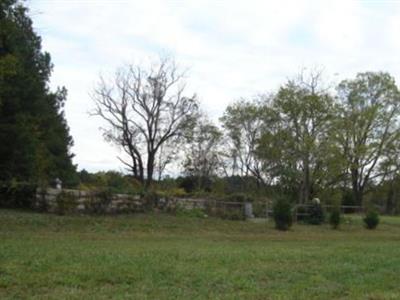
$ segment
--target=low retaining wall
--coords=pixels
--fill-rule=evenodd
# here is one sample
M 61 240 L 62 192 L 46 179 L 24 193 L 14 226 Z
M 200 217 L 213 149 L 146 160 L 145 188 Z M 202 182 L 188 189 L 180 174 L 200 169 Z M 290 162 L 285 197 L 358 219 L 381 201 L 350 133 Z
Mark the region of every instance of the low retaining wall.
M 34 204 L 35 209 L 43 211 L 63 214 L 68 213 L 129 213 L 144 212 L 150 210 L 175 211 L 180 208 L 189 210 L 195 208 L 206 210 L 209 205 L 209 200 L 205 199 L 177 198 L 165 198 L 149 199 L 138 195 L 116 194 L 111 194 L 106 192 L 73 190 L 67 189 L 57 189 L 50 188 L 46 189 L 37 189 L 36 198 Z

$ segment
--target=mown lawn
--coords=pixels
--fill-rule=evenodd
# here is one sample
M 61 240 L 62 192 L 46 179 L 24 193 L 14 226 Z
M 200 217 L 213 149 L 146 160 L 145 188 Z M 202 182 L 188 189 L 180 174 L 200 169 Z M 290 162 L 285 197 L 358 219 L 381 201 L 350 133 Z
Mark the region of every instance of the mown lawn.
M 59 216 L 4 210 L 0 210 L 0 299 L 206 299 L 400 299 L 400 218 L 384 218 L 376 231 L 363 230 L 360 218 L 349 218 L 339 231 L 335 231 L 326 226 L 295 225 L 290 232 L 279 232 L 273 229 L 273 224 L 176 217 L 160 214 L 115 216 Z

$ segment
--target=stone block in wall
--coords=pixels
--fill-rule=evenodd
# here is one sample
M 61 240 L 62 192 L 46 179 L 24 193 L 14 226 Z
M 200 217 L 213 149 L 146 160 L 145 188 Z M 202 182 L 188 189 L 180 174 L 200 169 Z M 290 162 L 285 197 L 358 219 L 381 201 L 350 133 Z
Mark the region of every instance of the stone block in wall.
M 61 191 L 67 194 L 71 195 L 78 198 L 80 195 L 80 191 L 78 190 L 66 189 L 64 189 Z
M 88 198 L 86 198 L 80 197 L 76 199 L 77 204 L 85 204 L 88 200 Z
M 91 195 L 92 194 L 88 191 L 79 190 L 79 197 L 82 198 L 87 197 Z
M 47 190 L 46 188 L 46 195 L 50 196 L 48 195 L 56 196 L 61 193 L 61 190 L 52 188 L 48 188 Z
M 119 200 L 112 200 L 110 204 L 115 205 L 117 206 L 125 203 L 125 201 L 121 200 L 117 199 Z
M 124 194 L 117 194 L 113 196 L 115 197 L 115 199 L 121 200 L 125 200 L 125 201 L 130 199 L 130 195 Z
M 114 203 L 110 203 L 112 204 L 108 205 L 108 208 L 115 210 L 117 210 L 119 207 L 120 206 Z
M 46 195 L 44 199 L 48 202 L 50 203 L 52 202 L 56 202 L 57 197 L 58 196 L 49 194 L 47 195 Z

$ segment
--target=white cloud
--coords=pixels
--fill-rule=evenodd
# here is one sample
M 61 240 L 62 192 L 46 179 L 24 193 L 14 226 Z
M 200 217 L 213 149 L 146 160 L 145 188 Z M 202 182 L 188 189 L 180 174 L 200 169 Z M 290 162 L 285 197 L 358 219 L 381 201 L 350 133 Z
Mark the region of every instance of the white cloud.
M 337 72 L 341 79 L 364 70 L 387 70 L 398 78 L 400 74 L 398 70 L 400 45 L 400 5 L 395 2 L 328 1 L 168 1 L 44 0 L 36 0 L 28 3 L 31 8 L 36 29 L 43 38 L 43 47 L 52 54 L 55 69 L 51 84 L 66 86 L 70 92 L 66 108 L 67 117 L 75 143 L 76 163 L 91 170 L 122 168 L 116 158 L 118 151 L 104 142 L 98 129 L 102 124 L 99 119 L 89 118 L 87 112 L 92 106 L 89 93 L 100 71 L 111 72 L 124 62 L 139 62 L 163 51 L 171 52 L 182 65 L 190 67 L 189 90 L 198 93 L 204 108 L 216 120 L 221 114 L 228 103 L 242 96 L 248 97 L 259 92 L 273 90 L 289 76 L 293 75 L 303 66 L 323 65 L 329 78 Z

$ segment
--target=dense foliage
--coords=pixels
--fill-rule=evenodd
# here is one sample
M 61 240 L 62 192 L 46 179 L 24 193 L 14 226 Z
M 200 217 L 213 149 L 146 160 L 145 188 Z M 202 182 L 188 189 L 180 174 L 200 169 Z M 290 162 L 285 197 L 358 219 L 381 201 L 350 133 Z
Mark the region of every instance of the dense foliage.
M 0 1 L 0 145 L 0 181 L 4 183 L 12 180 L 27 183 L 48 183 L 58 177 L 67 185 L 76 184 L 75 167 L 72 163 L 72 155 L 70 151 L 72 141 L 63 111 L 67 93 L 65 88 L 60 88 L 52 92 L 49 87 L 49 80 L 53 66 L 49 54 L 41 49 L 41 39 L 34 30 L 27 8 L 16 0 Z
M 273 208 L 273 215 L 275 223 L 275 225 L 278 230 L 287 230 L 291 227 L 293 220 L 292 216 L 292 212 L 290 203 L 287 199 L 283 197 L 280 197 L 275 200 Z
M 369 209 L 371 210 L 368 210 L 363 220 L 365 225 L 367 229 L 374 229 L 378 226 L 379 222 L 379 215 L 377 211 L 373 209 Z
M 330 213 L 329 218 L 329 222 L 331 226 L 333 229 L 337 229 L 339 226 L 341 222 L 341 218 L 340 209 L 339 207 L 334 207 Z
M 318 202 L 313 202 L 311 206 L 310 206 L 308 210 L 308 215 L 309 213 L 307 220 L 308 223 L 314 225 L 319 225 L 323 223 L 325 219 L 325 214 L 322 205 Z

